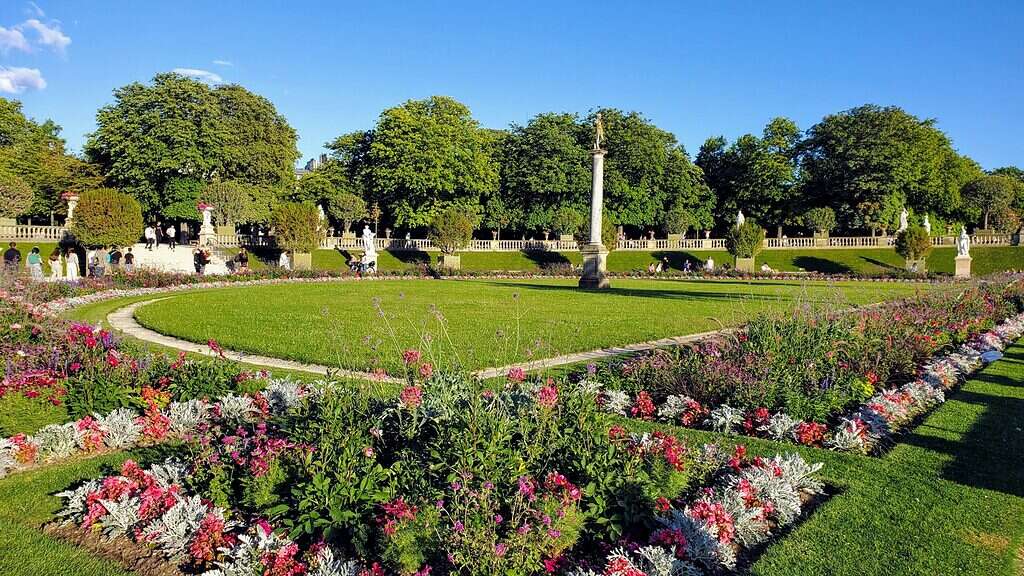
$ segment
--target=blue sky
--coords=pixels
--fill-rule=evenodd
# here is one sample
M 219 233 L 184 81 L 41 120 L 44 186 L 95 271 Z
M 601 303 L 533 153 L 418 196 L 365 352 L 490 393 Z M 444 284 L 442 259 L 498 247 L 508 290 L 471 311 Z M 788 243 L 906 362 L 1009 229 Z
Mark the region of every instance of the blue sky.
M 444 93 L 466 103 L 483 126 L 501 128 L 546 111 L 585 112 L 600 105 L 638 111 L 676 135 L 692 155 L 707 136 L 758 133 L 771 117 L 784 114 L 806 129 L 826 114 L 866 103 L 896 104 L 919 116 L 936 118 L 959 150 L 989 168 L 1024 162 L 1024 2 L 846 2 L 621 2 L 374 2 L 146 0 L 47 1 L 3 0 L 0 10 L 0 95 L 22 100 L 30 116 L 58 121 L 72 149 L 79 150 L 100 106 L 112 101 L 112 89 L 171 69 L 191 69 L 209 79 L 236 82 L 270 99 L 298 131 L 303 160 L 321 151 L 324 142 L 342 133 L 372 126 L 381 110 L 409 99 Z

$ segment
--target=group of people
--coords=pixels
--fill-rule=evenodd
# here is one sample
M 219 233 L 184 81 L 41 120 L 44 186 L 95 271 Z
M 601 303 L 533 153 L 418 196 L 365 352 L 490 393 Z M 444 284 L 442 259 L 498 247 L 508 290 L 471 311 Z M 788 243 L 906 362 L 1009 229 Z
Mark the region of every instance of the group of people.
M 81 261 L 75 248 L 54 248 L 45 261 L 49 268 L 49 276 L 44 273 L 44 262 L 39 246 L 34 246 L 24 260 L 27 269 L 32 279 L 39 281 L 46 279 L 75 281 L 80 277 Z M 120 269 L 128 273 L 134 272 L 135 257 L 130 246 L 124 251 L 115 246 L 102 246 L 86 254 L 86 276 L 99 277 L 111 274 Z M 22 260 L 22 254 L 15 242 L 11 241 L 3 255 L 5 273 L 14 275 L 18 273 Z
M 151 251 L 162 243 L 166 242 L 172 251 L 176 248 L 178 232 L 173 224 L 163 227 L 158 223 L 155 225 L 151 224 L 146 226 L 143 234 L 147 250 Z

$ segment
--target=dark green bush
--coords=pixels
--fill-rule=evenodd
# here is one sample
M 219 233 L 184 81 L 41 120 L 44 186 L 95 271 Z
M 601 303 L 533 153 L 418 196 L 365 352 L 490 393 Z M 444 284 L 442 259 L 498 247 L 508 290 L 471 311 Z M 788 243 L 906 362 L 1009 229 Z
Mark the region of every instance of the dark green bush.
M 277 246 L 283 250 L 304 253 L 312 252 L 320 246 L 325 234 L 316 206 L 308 203 L 285 202 L 277 205 L 273 211 L 274 238 Z
M 925 258 L 932 248 L 932 242 L 930 237 L 926 230 L 922 227 L 915 226 L 909 227 L 898 234 L 896 238 L 895 247 L 897 253 L 906 259 L 911 260 L 920 260 Z
M 737 258 L 753 258 L 761 251 L 765 237 L 765 230 L 757 224 L 751 219 L 747 219 L 742 225 L 731 227 L 726 236 L 726 247 L 730 254 Z
M 443 210 L 434 216 L 428 235 L 431 242 L 444 254 L 453 254 L 460 250 L 467 248 L 471 244 L 473 230 L 475 226 L 473 218 L 462 208 L 453 206 Z
M 125 246 L 133 244 L 140 238 L 144 226 L 140 204 L 131 196 L 112 189 L 96 189 L 83 192 L 74 214 L 74 220 L 71 231 L 77 240 L 87 246 Z

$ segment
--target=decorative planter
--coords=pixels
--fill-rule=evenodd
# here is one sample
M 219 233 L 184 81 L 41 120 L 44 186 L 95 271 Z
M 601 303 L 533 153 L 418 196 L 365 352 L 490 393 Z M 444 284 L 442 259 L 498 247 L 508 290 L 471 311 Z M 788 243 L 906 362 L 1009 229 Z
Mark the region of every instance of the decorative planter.
M 461 268 L 461 257 L 457 255 L 442 254 L 439 259 L 439 263 L 441 267 L 446 269 L 457 270 Z
M 294 270 L 312 270 L 312 254 L 307 252 L 296 252 L 292 254 L 292 265 Z
M 749 258 L 745 258 L 735 257 L 735 270 L 739 272 L 754 273 L 755 271 L 755 258 L 751 257 Z
M 922 275 L 927 273 L 926 260 L 924 259 L 906 259 L 906 267 L 907 271 L 913 273 L 922 274 Z
M 814 241 L 814 245 L 817 247 L 827 247 L 829 244 L 829 232 L 815 232 L 813 235 Z
M 356 238 L 356 235 L 354 231 L 347 231 L 342 233 L 342 238 Z

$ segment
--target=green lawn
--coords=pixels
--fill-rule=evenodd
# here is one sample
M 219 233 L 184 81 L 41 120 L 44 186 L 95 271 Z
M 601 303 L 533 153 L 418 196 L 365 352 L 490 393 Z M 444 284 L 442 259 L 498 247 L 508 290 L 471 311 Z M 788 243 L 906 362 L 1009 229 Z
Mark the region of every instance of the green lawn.
M 764 263 L 777 270 L 831 273 L 880 274 L 904 269 L 904 260 L 892 249 L 875 248 L 871 249 L 835 249 L 763 250 L 755 260 L 758 266 Z M 581 265 L 579 252 L 545 253 L 502 252 L 466 252 L 461 255 L 462 270 L 473 272 L 504 271 L 536 272 L 546 266 L 562 264 Z M 732 257 L 724 250 L 709 251 L 612 251 L 608 259 L 608 269 L 614 272 L 645 271 L 650 263 L 667 257 L 673 270 L 681 270 L 686 260 L 699 267 L 710 256 L 719 265 L 732 262 Z M 974 275 L 982 275 L 1013 269 L 1024 269 L 1024 247 L 977 247 L 972 249 Z M 438 253 L 416 252 L 380 252 L 378 259 L 379 270 L 394 271 L 412 269 L 436 259 Z M 346 259 L 349 253 L 332 250 L 318 250 L 313 253 L 313 269 L 342 271 L 347 270 Z M 954 269 L 955 248 L 935 248 L 928 257 L 929 270 L 937 273 L 952 274 Z M 276 253 L 256 251 L 250 261 L 252 269 L 260 269 L 276 261 Z
M 810 461 L 825 462 L 821 475 L 830 486 L 831 497 L 796 527 L 766 549 L 750 568 L 749 573 L 760 576 L 923 576 L 963 574 L 994 576 L 1018 576 L 1024 568 L 1024 392 L 1024 343 L 1008 348 L 1006 357 L 978 374 L 882 458 L 839 453 L 750 438 L 725 437 L 712 433 L 622 419 L 633 430 L 668 429 L 692 443 L 746 444 L 752 455 L 797 451 Z M 112 576 L 126 574 L 119 567 L 45 535 L 38 530 L 61 505 L 53 494 L 83 479 L 101 475 L 105 466 L 117 466 L 125 455 L 111 455 L 56 465 L 0 479 L 0 574 L 18 576 L 49 574 Z
M 738 324 L 760 311 L 790 309 L 799 302 L 837 306 L 866 303 L 906 295 L 931 286 L 895 283 L 778 281 L 772 282 L 681 280 L 616 280 L 609 291 L 586 292 L 576 289 L 574 280 L 541 279 L 528 281 L 469 280 L 420 280 L 274 285 L 217 289 L 178 295 L 140 308 L 135 314 L 140 323 L 155 330 L 197 342 L 214 339 L 228 348 L 345 368 L 366 369 L 377 359 L 390 369 L 397 368 L 399 352 L 409 346 L 437 352 L 433 360 L 441 367 L 454 349 L 465 367 L 477 368 L 692 333 Z M 374 308 L 378 301 L 386 319 Z

